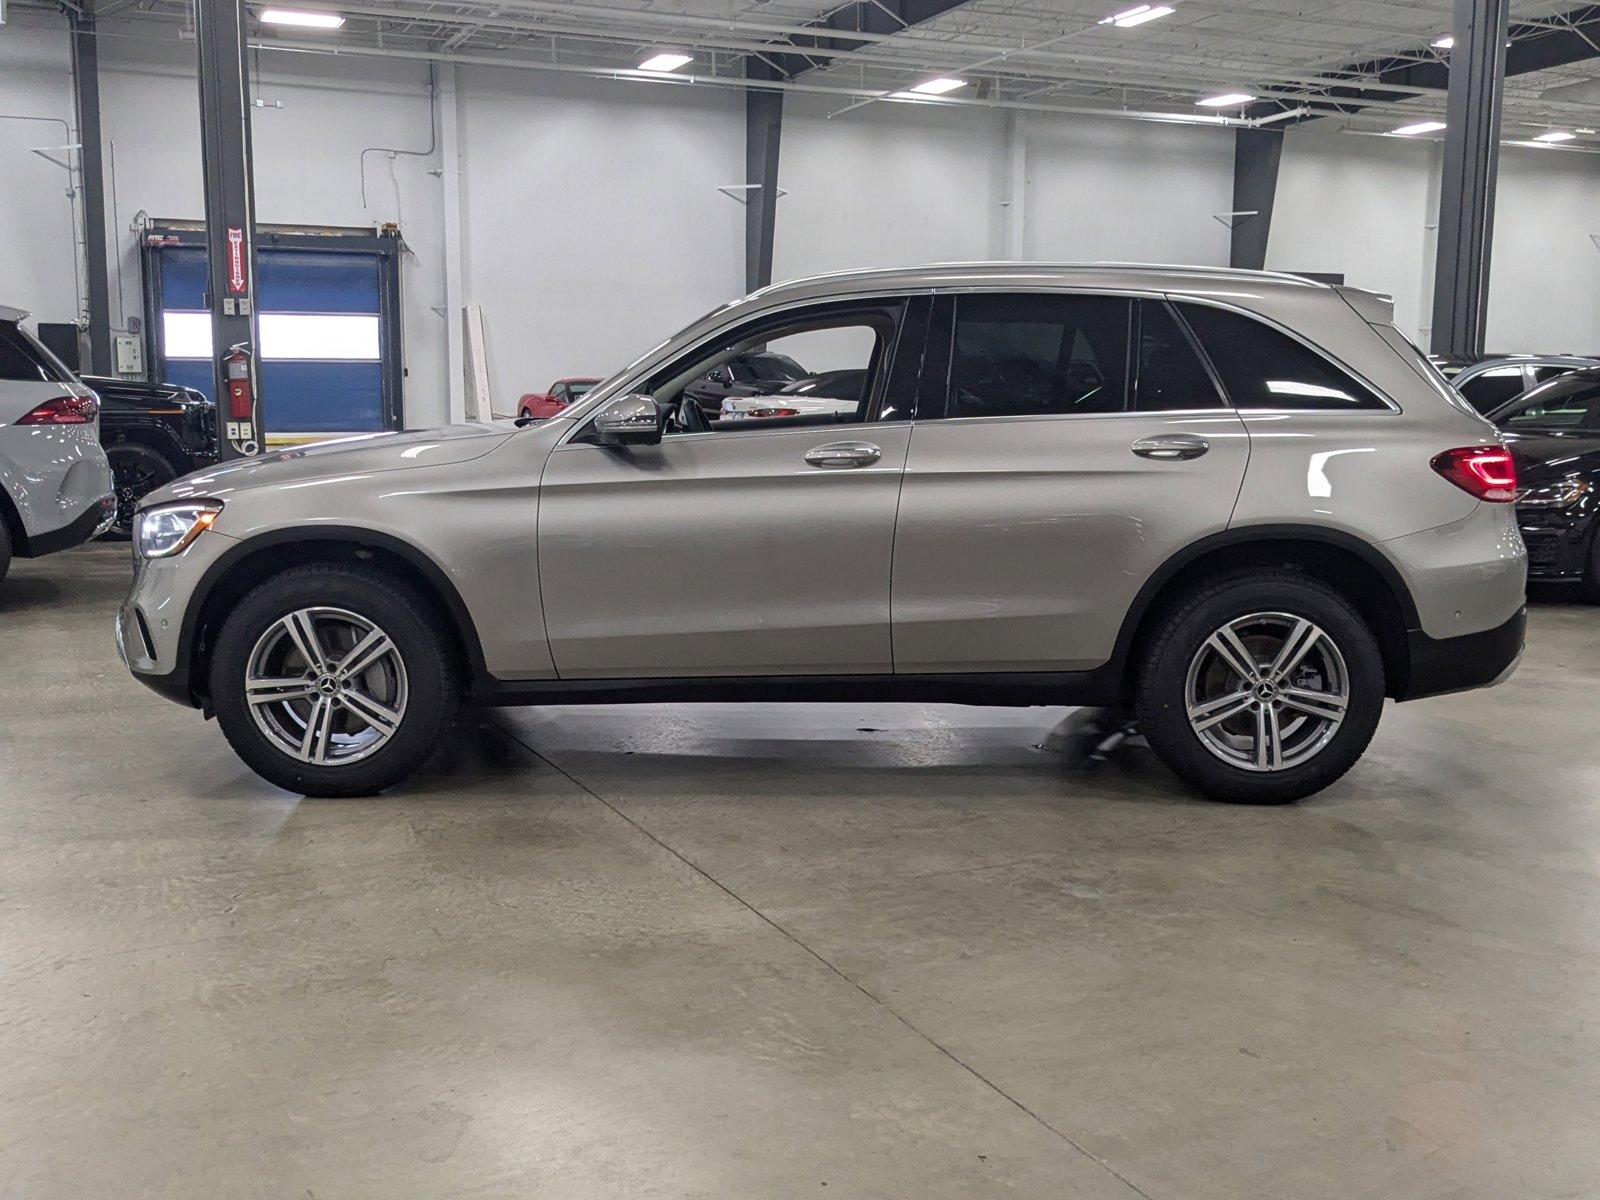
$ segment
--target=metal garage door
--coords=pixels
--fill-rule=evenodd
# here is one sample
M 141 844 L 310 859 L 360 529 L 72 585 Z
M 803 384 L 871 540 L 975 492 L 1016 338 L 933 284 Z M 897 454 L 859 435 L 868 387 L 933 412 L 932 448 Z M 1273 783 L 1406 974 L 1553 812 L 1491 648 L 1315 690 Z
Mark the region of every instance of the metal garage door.
M 270 436 L 381 430 L 400 426 L 397 238 L 365 235 L 264 235 L 257 248 L 259 354 L 264 425 Z M 212 393 L 210 317 L 205 307 L 206 255 L 199 231 L 162 229 L 150 230 L 145 237 L 146 301 L 151 357 L 160 378 Z

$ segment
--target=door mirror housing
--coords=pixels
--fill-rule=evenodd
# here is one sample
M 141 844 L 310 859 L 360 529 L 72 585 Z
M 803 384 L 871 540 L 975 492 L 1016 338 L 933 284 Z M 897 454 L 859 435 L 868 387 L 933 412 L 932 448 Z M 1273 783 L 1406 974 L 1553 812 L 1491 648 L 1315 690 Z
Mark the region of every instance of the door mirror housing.
M 665 426 L 666 413 L 651 396 L 643 394 L 629 394 L 612 399 L 603 405 L 594 418 L 594 430 L 602 444 L 614 446 L 637 445 L 655 445 L 661 442 Z

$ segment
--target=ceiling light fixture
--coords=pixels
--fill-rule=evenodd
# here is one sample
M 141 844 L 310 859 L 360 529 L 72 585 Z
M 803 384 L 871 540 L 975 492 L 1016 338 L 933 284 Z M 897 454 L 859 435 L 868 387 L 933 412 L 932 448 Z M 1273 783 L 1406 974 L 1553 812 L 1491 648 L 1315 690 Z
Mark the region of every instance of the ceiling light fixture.
M 956 90 L 967 85 L 966 81 L 958 78 L 950 77 L 937 77 L 915 85 L 909 91 L 916 94 L 936 96 L 945 94 Z
M 1441 131 L 1446 128 L 1446 123 L 1437 121 L 1427 120 L 1397 128 L 1391 132 L 1395 136 L 1414 136 Z
M 346 18 L 337 12 L 326 12 L 279 8 L 266 8 L 260 12 L 259 18 L 262 23 L 269 24 L 322 29 L 338 29 L 344 25 Z
M 1173 13 L 1175 9 L 1169 5 L 1140 4 L 1102 19 L 1099 24 L 1111 24 L 1120 28 L 1131 28 Z
M 1438 49 L 1445 50 L 1453 48 L 1454 42 L 1453 36 L 1449 35 L 1444 35 L 1435 39 L 1430 43 L 1433 48 Z
M 1553 144 L 1575 140 L 1576 134 L 1569 131 L 1553 130 L 1535 136 L 1534 141 L 1546 144 Z
M 1236 107 L 1253 101 L 1256 97 L 1244 93 L 1233 92 L 1210 96 L 1196 101 L 1199 106 L 1218 108 Z
M 658 51 L 640 63 L 638 69 L 642 71 L 662 73 L 675 71 L 693 61 L 692 55 L 676 51 Z

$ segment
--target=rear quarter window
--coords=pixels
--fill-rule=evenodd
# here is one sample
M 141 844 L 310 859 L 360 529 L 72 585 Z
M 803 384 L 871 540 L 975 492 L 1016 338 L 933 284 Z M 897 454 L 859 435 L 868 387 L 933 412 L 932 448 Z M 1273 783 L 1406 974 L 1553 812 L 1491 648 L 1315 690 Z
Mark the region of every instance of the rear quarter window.
M 1387 409 L 1387 405 L 1376 393 L 1314 349 L 1256 318 L 1203 304 L 1181 303 L 1177 306 L 1211 360 L 1233 405 L 1240 410 L 1278 409 L 1328 411 Z
M 23 382 L 64 382 L 47 352 L 35 344 L 21 328 L 11 322 L 0 322 L 0 380 Z

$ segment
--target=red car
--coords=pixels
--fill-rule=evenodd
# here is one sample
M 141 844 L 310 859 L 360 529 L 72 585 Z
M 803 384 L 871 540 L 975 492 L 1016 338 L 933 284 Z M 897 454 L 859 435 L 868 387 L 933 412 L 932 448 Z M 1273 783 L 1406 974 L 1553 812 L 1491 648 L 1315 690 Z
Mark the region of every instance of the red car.
M 522 396 L 518 403 L 518 417 L 540 419 L 555 416 L 601 381 L 598 377 L 569 377 L 556 380 L 546 393 L 529 393 Z

